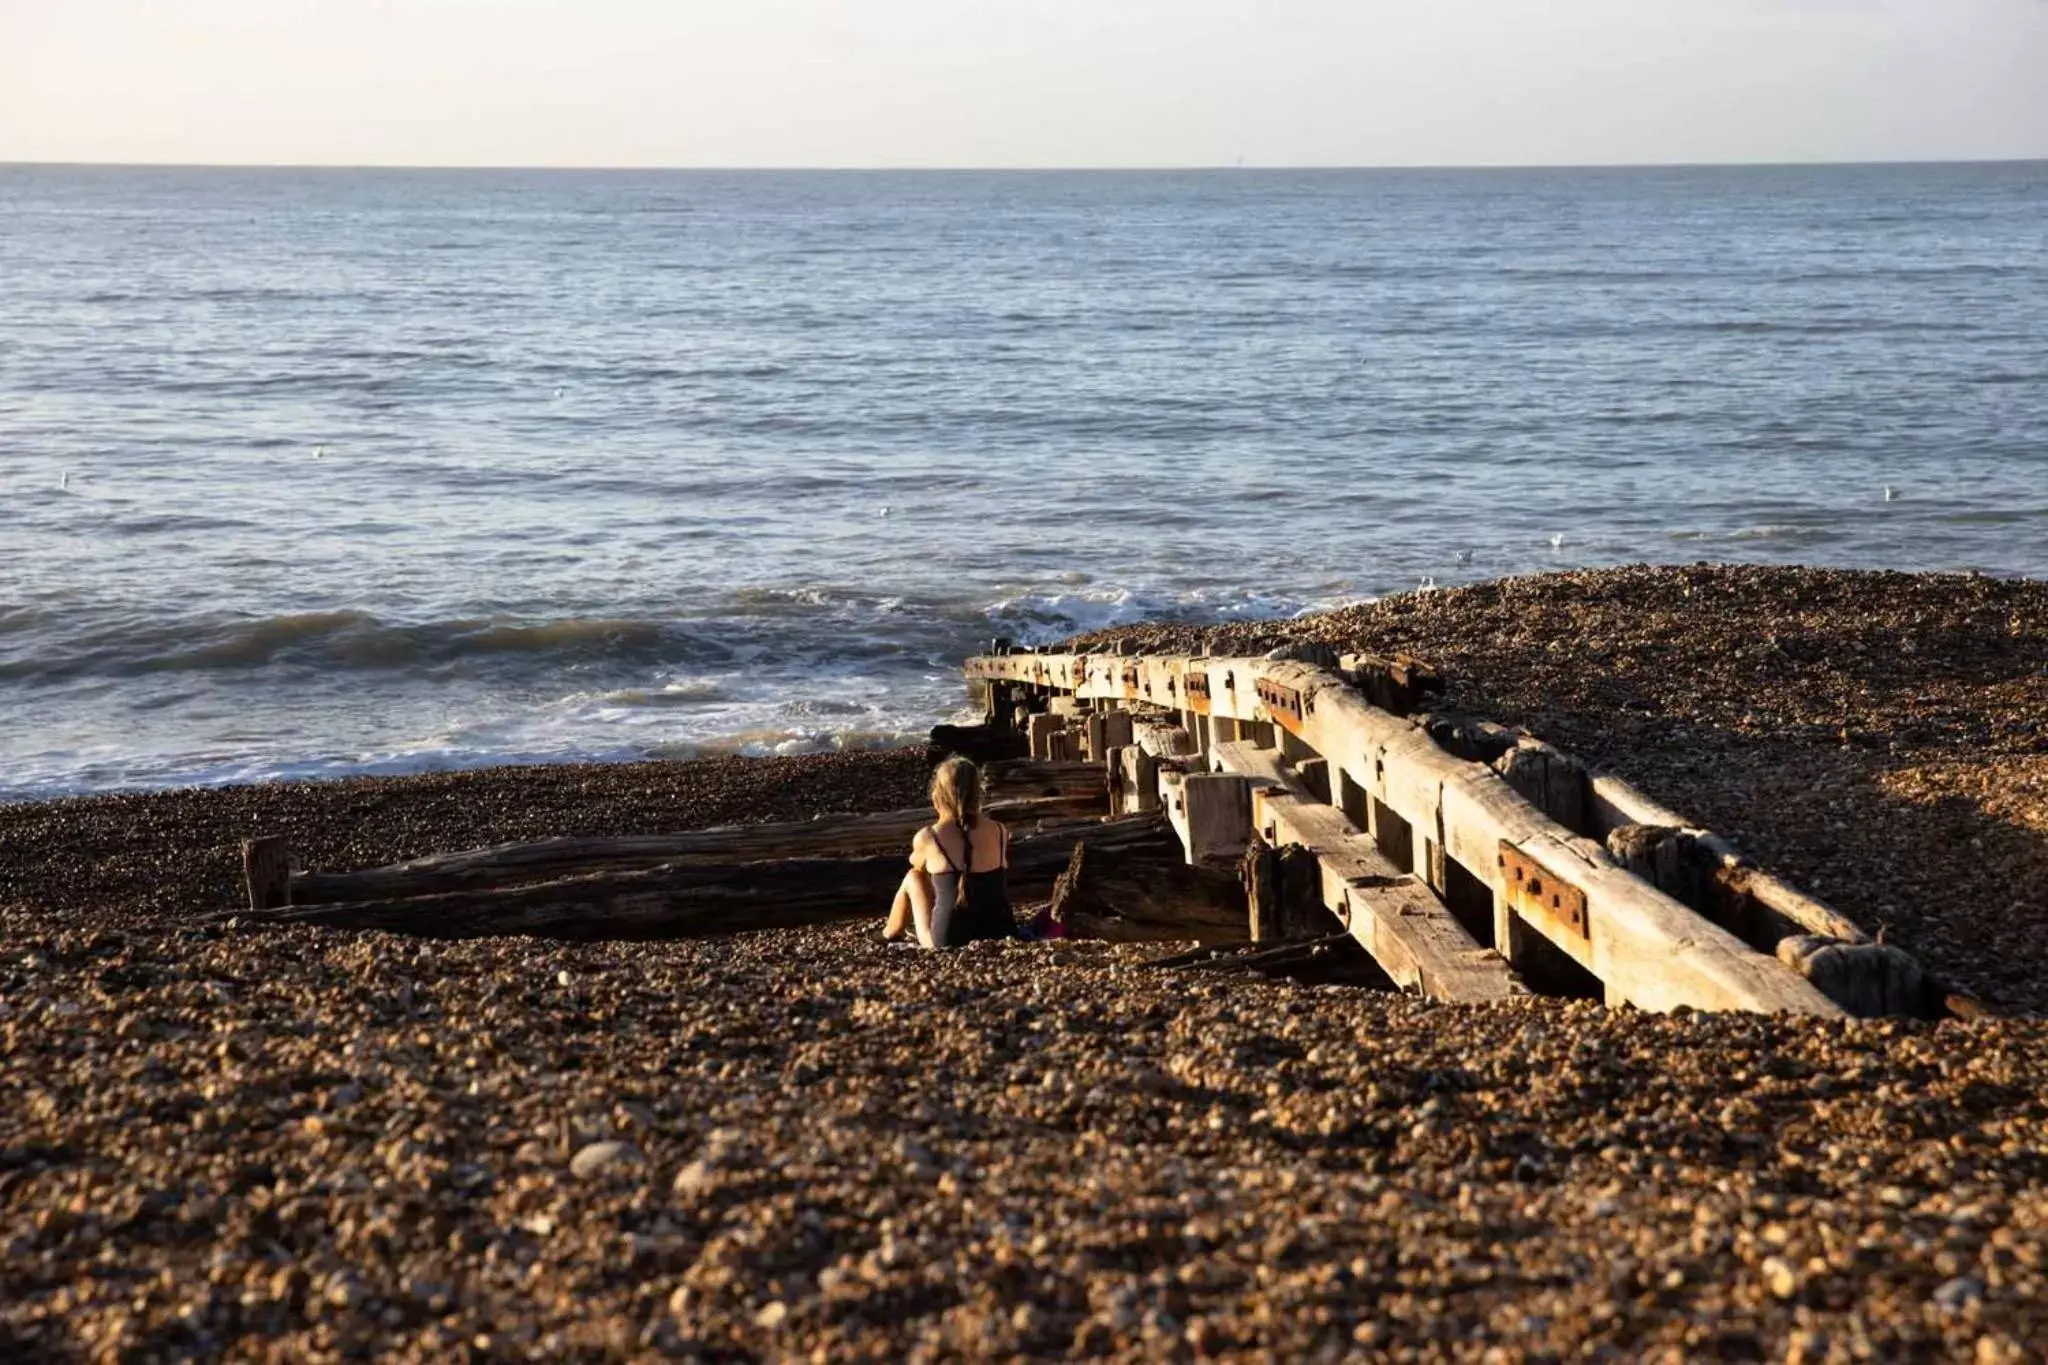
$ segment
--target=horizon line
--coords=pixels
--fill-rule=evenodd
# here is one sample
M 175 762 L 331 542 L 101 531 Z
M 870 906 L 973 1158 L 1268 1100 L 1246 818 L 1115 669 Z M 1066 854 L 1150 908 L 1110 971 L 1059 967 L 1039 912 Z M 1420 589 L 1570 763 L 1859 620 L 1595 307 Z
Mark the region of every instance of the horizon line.
M 18 159 L 0 158 L 0 169 L 480 172 L 685 173 L 765 174 L 770 173 L 845 174 L 1148 174 L 1240 172 L 1566 171 L 1879 168 L 2048 165 L 2048 152 L 2041 155 L 1833 159 L 1544 162 L 1234 163 L 1188 163 L 1072 165 L 1004 163 L 982 165 L 925 163 L 886 164 L 554 163 L 319 161 L 295 162 L 243 161 L 157 161 Z

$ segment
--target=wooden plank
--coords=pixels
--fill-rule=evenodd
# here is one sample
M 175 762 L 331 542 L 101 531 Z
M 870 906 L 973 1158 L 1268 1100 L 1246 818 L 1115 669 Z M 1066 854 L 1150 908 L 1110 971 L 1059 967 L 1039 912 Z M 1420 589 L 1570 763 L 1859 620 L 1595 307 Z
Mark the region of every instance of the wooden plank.
M 1257 786 L 1273 786 L 1306 794 L 1298 781 L 1282 767 L 1277 750 L 1261 748 L 1247 740 L 1216 744 L 1210 751 L 1208 759 L 1212 771 L 1243 776 Z
M 1718 878 L 1728 895 L 1747 898 L 1801 931 L 1859 945 L 1874 942 L 1870 934 L 1844 914 L 1757 867 L 1722 836 L 1695 827 L 1683 817 L 1656 802 L 1620 778 L 1598 772 L 1590 777 L 1589 820 L 1603 837 L 1614 830 L 1631 825 L 1684 831 L 1722 863 Z
M 1254 794 L 1255 815 L 1262 836 L 1268 843 L 1301 845 L 1318 861 L 1323 903 L 1400 986 L 1443 1000 L 1470 1001 L 1503 999 L 1526 992 L 1504 960 L 1476 943 L 1426 885 L 1394 868 L 1373 842 L 1334 808 L 1273 786 Z

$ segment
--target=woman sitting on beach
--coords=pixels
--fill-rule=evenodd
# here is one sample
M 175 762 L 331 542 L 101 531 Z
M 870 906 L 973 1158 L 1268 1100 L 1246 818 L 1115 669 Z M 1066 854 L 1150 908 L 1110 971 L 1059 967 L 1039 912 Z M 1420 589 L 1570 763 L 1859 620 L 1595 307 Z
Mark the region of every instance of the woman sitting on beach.
M 885 939 L 899 939 L 914 926 L 918 943 L 925 948 L 955 947 L 973 941 L 1017 937 L 1017 930 L 1009 903 L 1007 885 L 1009 831 L 998 821 L 982 816 L 982 778 L 974 763 L 956 756 L 938 766 L 929 793 L 937 820 L 914 835 L 910 855 L 911 866 L 896 894 L 884 933 Z

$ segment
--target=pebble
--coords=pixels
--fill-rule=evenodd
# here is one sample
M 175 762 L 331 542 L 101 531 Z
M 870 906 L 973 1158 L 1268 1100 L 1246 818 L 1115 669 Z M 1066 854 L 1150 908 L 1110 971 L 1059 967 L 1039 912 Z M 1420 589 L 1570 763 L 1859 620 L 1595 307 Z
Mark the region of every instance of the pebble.
M 193 932 L 180 917 L 233 896 L 236 840 L 260 829 L 287 833 L 327 866 L 357 866 L 495 840 L 654 829 L 918 800 L 921 755 L 847 754 L 823 763 L 656 764 L 126 796 L 0 811 L 0 1170 L 0 1354 L 252 1354 L 280 1359 L 617 1358 L 654 1350 L 713 1359 L 1206 1354 L 1271 1359 L 1423 1357 L 1680 1358 L 2033 1359 L 2048 1329 L 2048 1020 L 1814 1022 L 1697 1012 L 1676 1018 L 1547 998 L 1500 1010 L 1435 1007 L 1388 993 L 1211 980 L 1146 965 L 1177 946 L 1076 943 L 924 957 L 883 948 L 871 923 L 665 943 L 426 942 L 385 934 Z M 1740 836 L 1767 810 L 1770 855 L 1889 915 L 1917 952 L 1949 929 L 1943 972 L 1968 970 L 2007 1004 L 2044 1000 L 2034 835 L 2042 732 L 1996 729 L 2042 708 L 2046 591 L 2027 585 L 1786 571 L 1625 570 L 1448 591 L 1271 629 L 1322 631 L 1370 646 L 1437 645 L 1470 698 L 1674 784 L 1653 793 Z M 1846 697 L 1884 749 L 1845 748 L 1802 728 Z M 629 1144 L 637 1179 L 569 1179 L 583 1151 Z M 1636 743 L 1679 717 L 1696 718 L 1686 744 Z
M 637 1147 L 622 1141 L 608 1140 L 588 1144 L 577 1151 L 570 1163 L 571 1173 L 580 1179 L 590 1179 L 623 1166 L 637 1164 L 641 1158 Z

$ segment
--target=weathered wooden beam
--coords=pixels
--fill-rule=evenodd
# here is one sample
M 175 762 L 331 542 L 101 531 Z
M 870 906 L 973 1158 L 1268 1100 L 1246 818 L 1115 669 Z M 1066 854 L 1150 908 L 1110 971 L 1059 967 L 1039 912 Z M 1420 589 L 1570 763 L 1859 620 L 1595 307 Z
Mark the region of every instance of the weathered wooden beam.
M 1855 944 L 1874 942 L 1870 934 L 1839 911 L 1755 866 L 1723 836 L 1698 828 L 1616 776 L 1598 773 L 1590 776 L 1588 819 L 1600 836 L 1611 839 L 1614 832 L 1632 826 L 1681 830 L 1716 867 L 1712 875 L 1723 896 L 1746 899 L 1783 922 L 1788 932 L 1817 935 Z M 1768 952 L 1774 945 L 1758 945 Z
M 742 863 L 780 858 L 850 856 L 905 851 L 914 832 L 935 818 L 928 807 L 868 814 L 828 816 L 808 821 L 721 827 L 663 835 L 557 839 L 463 851 L 353 872 L 301 874 L 292 880 L 289 896 L 271 904 L 328 904 L 402 898 L 635 870 L 682 862 Z M 1023 829 L 1039 821 L 1100 815 L 1107 809 L 1099 789 L 1089 794 L 990 803 L 989 815 Z
M 383 930 L 446 938 L 523 935 L 584 940 L 683 937 L 812 924 L 884 914 L 906 868 L 901 852 L 867 857 L 766 860 L 746 863 L 668 864 L 653 868 L 562 879 L 520 886 L 462 890 L 423 896 L 223 913 L 215 918 L 250 925 L 296 925 Z M 1158 816 L 1073 825 L 1018 837 L 1011 844 L 1010 878 L 1013 900 L 1020 904 L 1048 896 L 1079 842 L 1109 850 L 1150 846 L 1173 851 Z
M 1249 780 L 1254 787 L 1272 786 L 1305 794 L 1306 790 L 1282 765 L 1277 751 L 1261 748 L 1247 740 L 1216 744 L 1208 754 L 1211 771 L 1239 775 Z
M 1299 845 L 1313 855 L 1320 876 L 1320 901 L 1399 985 L 1438 999 L 1460 1001 L 1496 1000 L 1527 993 L 1506 962 L 1473 939 L 1428 887 L 1394 867 L 1368 836 L 1359 831 L 1335 808 L 1274 787 L 1254 793 L 1255 818 L 1262 838 L 1269 843 Z
M 1041 762 L 1025 760 L 984 765 L 982 769 L 984 797 L 991 804 L 1055 798 L 1107 800 L 1102 770 L 1096 764 L 1052 761 Z

